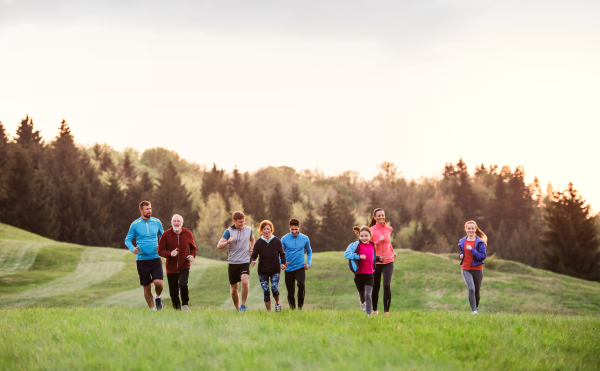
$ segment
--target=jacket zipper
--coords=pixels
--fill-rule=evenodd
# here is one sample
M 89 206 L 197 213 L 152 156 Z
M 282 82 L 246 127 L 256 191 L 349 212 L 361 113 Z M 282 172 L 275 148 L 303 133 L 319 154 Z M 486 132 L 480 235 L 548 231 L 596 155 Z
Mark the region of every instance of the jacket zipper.
M 179 261 L 180 257 L 178 252 L 177 261 L 177 269 L 179 273 Z M 180 241 L 179 236 L 180 238 L 179 234 L 177 234 L 178 242 L 178 249 L 180 246 Z
M 148 236 L 149 234 L 149 230 L 147 221 L 144 223 L 146 223 L 147 231 Z

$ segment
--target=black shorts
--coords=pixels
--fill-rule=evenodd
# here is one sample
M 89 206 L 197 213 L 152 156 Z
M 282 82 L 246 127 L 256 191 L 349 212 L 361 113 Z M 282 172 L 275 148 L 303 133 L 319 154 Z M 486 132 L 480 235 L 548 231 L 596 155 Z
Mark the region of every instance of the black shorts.
M 137 260 L 137 268 L 140 280 L 140 285 L 144 286 L 149 284 L 156 280 L 163 280 L 162 260 L 159 258 L 154 259 L 144 260 Z
M 369 286 L 373 287 L 374 283 L 374 278 L 373 274 L 355 274 L 354 280 L 356 287 L 358 291 L 364 291 L 364 286 Z
M 248 274 L 249 276 L 250 271 L 250 267 L 249 263 L 244 263 L 242 264 L 229 264 L 228 270 L 229 276 L 229 281 L 231 285 L 235 284 L 241 281 L 241 278 L 242 274 Z

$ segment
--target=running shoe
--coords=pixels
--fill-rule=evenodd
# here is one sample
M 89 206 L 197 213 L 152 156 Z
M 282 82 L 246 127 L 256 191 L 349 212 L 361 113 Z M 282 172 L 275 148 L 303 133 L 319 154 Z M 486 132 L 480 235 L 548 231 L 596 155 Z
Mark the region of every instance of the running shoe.
M 245 312 L 247 308 L 246 305 L 241 305 L 240 308 L 240 312 Z
M 472 312 L 471 315 L 478 315 L 478 311 L 476 310 Z
M 302 308 L 298 308 L 298 311 L 302 311 L 304 309 Z
M 384 315 L 389 317 L 389 312 L 384 312 Z
M 188 306 L 189 305 L 183 305 L 182 307 L 182 311 L 185 312 L 191 312 Z
M 275 306 L 275 310 L 276 312 L 280 312 L 281 310 L 281 304 L 276 304 Z
M 152 311 L 156 311 L 156 307 L 152 307 L 154 308 L 148 308 Z
M 161 298 L 155 298 L 156 309 L 158 310 L 162 310 L 163 308 L 162 302 Z
M 372 314 L 374 315 L 378 315 L 378 311 L 373 311 Z
M 363 312 L 366 311 L 366 301 L 365 303 L 361 303 L 360 306 L 360 307 Z

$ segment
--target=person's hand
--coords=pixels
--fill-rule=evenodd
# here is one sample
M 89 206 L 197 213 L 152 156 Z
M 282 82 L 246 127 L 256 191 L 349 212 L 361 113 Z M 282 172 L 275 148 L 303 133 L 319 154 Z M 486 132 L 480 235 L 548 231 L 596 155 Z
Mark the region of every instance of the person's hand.
M 305 270 L 309 270 L 310 266 L 309 267 L 308 263 L 304 263 L 304 268 Z
M 191 255 L 188 255 L 187 258 L 188 261 L 192 262 L 196 259 Z
M 133 253 L 137 255 L 139 252 L 140 251 L 139 247 L 136 246 L 133 250 Z
M 366 259 L 366 255 L 361 255 L 358 257 L 362 260 Z
M 228 244 L 231 244 L 234 240 L 234 236 L 231 236 L 228 240 Z
M 384 241 L 385 237 L 384 235 L 381 235 L 379 239 L 380 242 Z
M 249 264 L 253 267 L 254 267 L 256 262 L 257 261 L 253 261 Z
M 280 268 L 281 270 L 285 270 L 286 269 L 286 265 L 284 264 L 280 264 Z
M 397 253 L 393 252 L 393 258 L 395 259 L 397 257 Z
M 459 257 L 459 259 L 463 259 L 464 255 L 462 254 L 460 254 Z
M 467 245 L 467 249 L 470 250 L 472 250 L 472 247 L 469 245 Z
M 176 257 L 178 254 L 178 248 L 177 248 L 171 252 L 171 255 L 172 257 Z

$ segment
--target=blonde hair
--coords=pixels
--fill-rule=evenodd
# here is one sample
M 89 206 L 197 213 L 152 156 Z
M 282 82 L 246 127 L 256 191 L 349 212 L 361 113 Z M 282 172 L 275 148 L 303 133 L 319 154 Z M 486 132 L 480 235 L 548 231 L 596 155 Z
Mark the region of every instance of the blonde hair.
M 274 227 L 271 221 L 267 220 L 264 220 L 260 223 L 259 230 L 262 233 L 263 228 L 268 225 L 269 225 L 271 229 L 271 233 L 273 234 L 274 232 Z
M 476 230 L 475 234 L 483 240 L 486 246 L 487 246 L 488 238 L 486 234 L 478 227 L 475 221 L 471 220 L 465 223 L 465 230 L 466 232 L 467 225 L 471 223 L 475 225 L 476 229 Z
M 372 233 L 371 229 L 367 226 L 357 227 L 359 226 L 355 226 L 354 225 L 353 230 L 356 234 L 356 235 L 360 237 L 360 233 L 363 231 L 367 231 L 370 235 L 372 238 Z

